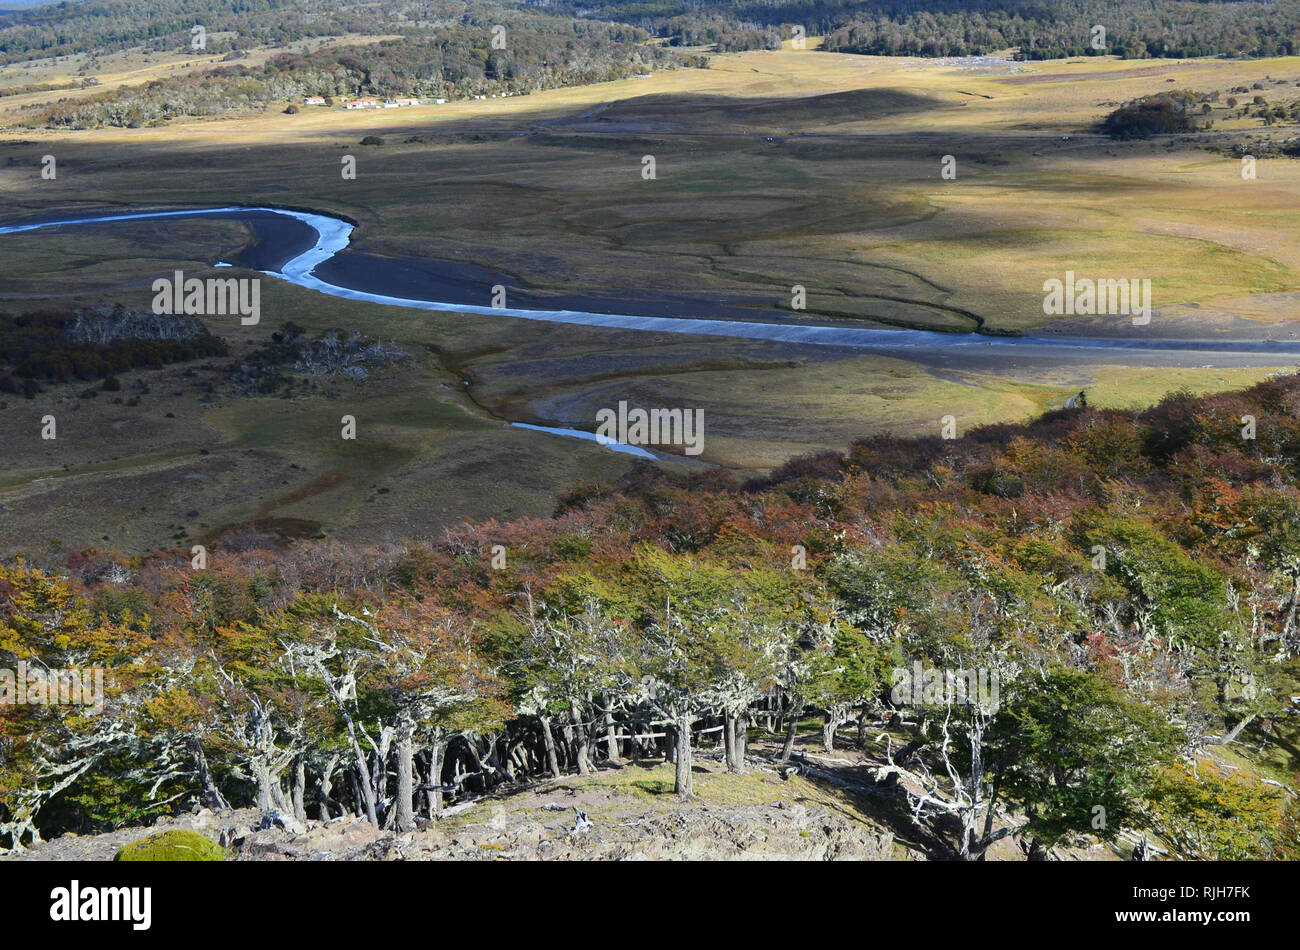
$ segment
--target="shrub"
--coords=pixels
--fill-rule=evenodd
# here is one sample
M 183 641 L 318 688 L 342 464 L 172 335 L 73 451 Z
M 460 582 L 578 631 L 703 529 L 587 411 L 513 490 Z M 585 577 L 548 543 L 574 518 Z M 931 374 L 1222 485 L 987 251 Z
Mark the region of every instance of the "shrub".
M 100 380 L 133 368 L 152 368 L 207 356 L 226 355 L 226 345 L 192 317 L 160 316 L 130 308 L 105 306 L 72 312 L 38 312 L 9 317 L 0 313 L 0 374 L 28 381 L 66 382 L 73 380 Z M 15 382 L 26 394 L 32 387 Z M 104 390 L 113 391 L 112 385 L 105 385 Z
M 1105 117 L 1102 124 L 1102 130 L 1113 138 L 1121 139 L 1144 138 L 1159 134 L 1182 133 L 1195 131 L 1197 127 L 1192 116 L 1196 100 L 1193 94 L 1183 91 L 1171 91 L 1128 101 Z

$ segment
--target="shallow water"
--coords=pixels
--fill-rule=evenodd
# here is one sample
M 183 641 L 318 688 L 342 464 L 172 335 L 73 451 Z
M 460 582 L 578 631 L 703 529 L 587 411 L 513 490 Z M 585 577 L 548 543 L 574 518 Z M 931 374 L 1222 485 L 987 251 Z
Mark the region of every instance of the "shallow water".
M 155 218 L 212 216 L 264 222 L 268 216 L 307 225 L 307 232 L 261 234 L 253 260 L 239 259 L 236 263 L 331 296 L 405 308 L 510 317 L 545 322 L 652 332 L 740 338 L 791 344 L 856 348 L 909 357 L 925 354 L 963 355 L 995 361 L 1003 356 L 1097 362 L 1123 362 L 1130 365 L 1197 365 L 1201 366 L 1274 365 L 1290 362 L 1286 357 L 1300 356 L 1300 343 L 1265 341 L 1188 341 L 1097 338 L 1011 337 L 855 327 L 608 313 L 577 309 L 546 309 L 539 307 L 493 307 L 452 300 L 440 300 L 392 294 L 333 282 L 339 269 L 322 268 L 349 247 L 353 224 L 324 214 L 268 207 L 227 206 L 218 208 L 138 212 L 0 226 L 0 235 L 56 227 L 88 225 Z M 366 275 L 348 274 L 351 282 L 362 283 Z M 330 281 L 318 274 L 321 269 L 330 274 Z M 1099 350 L 1111 351 L 1101 358 Z
M 526 423 L 514 422 L 511 426 L 537 431 L 596 442 L 613 451 L 653 460 L 659 457 L 654 453 L 638 446 L 619 442 L 601 442 L 596 434 L 582 430 L 566 428 L 541 426 Z

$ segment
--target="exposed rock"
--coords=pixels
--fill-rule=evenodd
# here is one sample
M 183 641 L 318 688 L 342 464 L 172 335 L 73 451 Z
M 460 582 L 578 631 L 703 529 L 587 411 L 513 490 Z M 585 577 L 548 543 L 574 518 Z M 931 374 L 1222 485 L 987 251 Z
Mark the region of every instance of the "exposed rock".
M 871 823 L 855 806 L 800 777 L 756 772 L 739 779 L 722 772 L 698 776 L 702 794 L 684 804 L 671 794 L 671 782 L 651 771 L 616 771 L 541 783 L 508 796 L 455 806 L 438 819 L 422 819 L 414 832 L 395 833 L 371 826 L 363 816 L 304 822 L 283 813 L 250 809 L 216 812 L 205 809 L 159 820 L 151 829 L 126 829 L 98 835 L 67 836 L 36 846 L 24 858 L 108 860 L 118 848 L 153 832 L 179 828 L 205 832 L 240 861 L 473 860 L 883 860 L 918 856 L 913 848 L 895 846 L 892 834 Z
M 893 857 L 893 836 L 848 819 L 824 807 L 781 803 L 724 807 L 690 803 L 667 814 L 643 813 L 599 819 L 578 811 L 588 821 L 578 832 L 572 806 L 563 810 L 569 814 L 556 816 L 545 806 L 507 811 L 499 808 L 478 823 L 463 825 L 447 835 L 444 822 L 425 822 L 417 832 L 399 835 L 374 828 L 362 820 L 316 826 L 296 838 L 277 825 L 254 832 L 237 845 L 240 860 L 722 860 L 886 860 Z
M 280 829 L 290 835 L 297 836 L 305 833 L 308 829 L 306 823 L 296 817 L 272 810 L 264 813 L 257 826 L 258 831 L 276 828 Z

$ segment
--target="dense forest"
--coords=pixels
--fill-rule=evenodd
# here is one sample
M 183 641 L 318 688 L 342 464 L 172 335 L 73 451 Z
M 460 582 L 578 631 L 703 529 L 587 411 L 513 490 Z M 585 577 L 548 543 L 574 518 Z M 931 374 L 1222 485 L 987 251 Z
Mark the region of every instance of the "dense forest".
M 208 52 L 220 53 L 346 34 L 397 34 L 416 36 L 438 30 L 459 30 L 519 18 L 627 23 L 679 46 L 715 45 L 722 51 L 772 47 L 797 24 L 809 36 L 825 35 L 825 50 L 886 55 L 950 56 L 979 55 L 1016 47 L 1021 58 L 1037 59 L 1106 53 L 1127 57 L 1253 56 L 1289 55 L 1300 46 L 1300 2 L 1293 0 L 1063 0 L 1049 4 L 1031 0 L 615 0 L 535 0 L 525 3 L 484 0 L 391 0 L 379 3 L 296 0 L 86 0 L 79 3 L 60 3 L 17 13 L 0 22 L 0 63 L 57 55 L 104 52 L 140 46 L 155 50 L 189 48 L 191 26 L 202 24 L 209 34 Z M 1093 46 L 1095 25 L 1105 27 L 1104 50 Z
M 434 541 L 359 548 L 328 542 L 275 543 L 251 529 L 228 532 L 209 547 L 130 556 L 97 549 L 0 565 L 0 668 L 105 670 L 102 711 L 74 705 L 0 705 L 0 846 L 18 849 L 39 836 L 109 827 L 196 805 L 247 805 L 321 818 L 350 814 L 399 830 L 456 802 L 538 776 L 585 772 L 625 755 L 662 755 L 676 762 L 677 794 L 692 795 L 693 729 L 721 727 L 727 767 L 743 772 L 750 735 L 771 729 L 776 758 L 787 758 L 801 720 L 818 717 L 827 749 L 854 740 L 838 727 L 855 722 L 891 736 L 885 773 L 905 771 L 930 791 L 905 802 L 913 820 L 946 815 L 954 854 L 978 860 L 994 841 L 1010 835 L 1034 858 L 1061 844 L 1148 828 L 1183 858 L 1300 857 L 1300 812 L 1286 766 L 1243 768 L 1294 742 L 1300 627 L 1300 376 L 1277 376 L 1246 391 L 1201 398 L 1175 393 L 1145 412 L 1064 408 L 1027 423 L 980 427 L 953 439 L 870 436 L 847 451 L 794 459 L 767 478 L 740 485 L 722 470 L 676 476 L 644 463 L 617 486 L 581 485 L 561 499 L 552 518 L 466 525 Z M 999 685 L 995 702 L 926 689 L 898 697 L 898 669 L 974 670 Z
M 828 34 L 823 48 L 836 51 L 888 55 L 951 56 L 981 55 L 1014 47 L 1018 59 L 1046 59 L 1085 55 L 1115 55 L 1125 58 L 1227 56 L 1252 57 L 1290 55 L 1300 47 L 1300 2 L 1188 2 L 1165 0 L 1138 3 L 1131 0 L 1068 0 L 1046 4 L 1008 0 L 984 0 L 972 3 L 960 0 L 936 3 L 887 5 L 884 11 L 851 19 Z M 1093 27 L 1104 27 L 1104 45 L 1100 50 L 1093 46 Z
M 261 45 L 281 45 L 314 37 L 361 33 L 395 33 L 412 24 L 405 12 L 407 4 L 340 3 L 331 0 L 114 0 L 87 0 L 52 4 L 20 12 L 0 23 L 0 63 L 43 57 L 112 51 L 142 46 L 154 50 L 190 49 L 192 27 L 201 23 L 210 36 L 209 52 L 221 52 Z M 456 11 L 447 4 L 439 4 L 453 17 Z M 428 9 L 430 4 L 410 4 Z
M 1050 3 L 1029 0 L 747 0 L 701 3 L 684 0 L 623 0 L 594 4 L 564 0 L 562 7 L 583 15 L 608 17 L 640 26 L 662 37 L 683 37 L 725 20 L 750 31 L 803 25 L 806 36 L 825 35 L 824 50 L 881 55 L 950 56 L 984 55 L 1015 47 L 1021 59 L 1041 59 L 1104 53 L 1128 57 L 1257 56 L 1289 55 L 1300 46 L 1300 3 L 1233 0 L 1222 2 L 1188 2 L 1181 0 L 1062 0 Z M 1106 42 L 1103 51 L 1092 47 L 1094 25 L 1105 28 Z

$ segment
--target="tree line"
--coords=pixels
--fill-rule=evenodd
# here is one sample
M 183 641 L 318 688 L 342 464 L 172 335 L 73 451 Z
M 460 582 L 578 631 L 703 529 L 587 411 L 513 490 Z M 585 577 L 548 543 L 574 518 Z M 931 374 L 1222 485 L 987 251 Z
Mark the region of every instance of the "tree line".
M 673 38 L 689 33 L 696 22 L 724 23 L 753 32 L 777 27 L 788 37 L 794 24 L 803 27 L 807 36 L 824 35 L 823 50 L 848 53 L 937 57 L 985 55 L 1017 47 L 1020 59 L 1045 59 L 1106 53 L 1127 58 L 1290 55 L 1300 47 L 1300 3 L 1257 0 L 1210 0 L 1204 3 L 1181 0 L 1065 0 L 1048 4 L 1029 0 L 731 0 L 703 5 L 689 0 L 618 0 L 595 4 L 566 0 L 561 7 L 578 14 L 613 18 L 647 28 L 659 36 Z M 1105 27 L 1104 49 L 1093 46 L 1093 26 Z
M 80 53 L 96 54 L 140 46 L 159 51 L 190 48 L 190 28 L 201 23 L 211 36 L 206 51 L 216 55 L 331 36 L 391 34 L 417 35 L 521 18 L 628 24 L 680 46 L 715 45 L 722 51 L 771 48 L 797 24 L 810 36 L 824 35 L 826 50 L 879 55 L 954 56 L 983 55 L 1015 47 L 1020 58 L 1040 59 L 1108 53 L 1126 57 L 1268 56 L 1291 55 L 1300 45 L 1300 3 L 1259 0 L 1067 0 L 1049 5 L 1030 0 L 725 0 L 705 5 L 692 0 L 613 0 L 595 3 L 561 0 L 514 5 L 488 0 L 455 0 L 435 6 L 416 0 L 390 0 L 381 4 L 308 0 L 84 0 L 23 10 L 0 21 L 0 63 Z M 1095 48 L 1093 27 L 1106 28 L 1104 49 Z
M 905 3 L 884 5 L 880 11 L 842 23 L 826 37 L 823 48 L 834 51 L 886 55 L 949 56 L 983 55 L 1015 47 L 1015 58 L 1033 60 L 1096 55 L 1116 55 L 1123 58 L 1228 56 L 1259 57 L 1290 55 L 1300 47 L 1300 4 L 1230 0 L 1226 2 L 1187 3 L 1180 0 L 1072 0 L 1048 5 L 1018 0 L 947 1 L 936 4 Z M 1093 32 L 1096 26 L 1104 27 L 1104 37 Z

